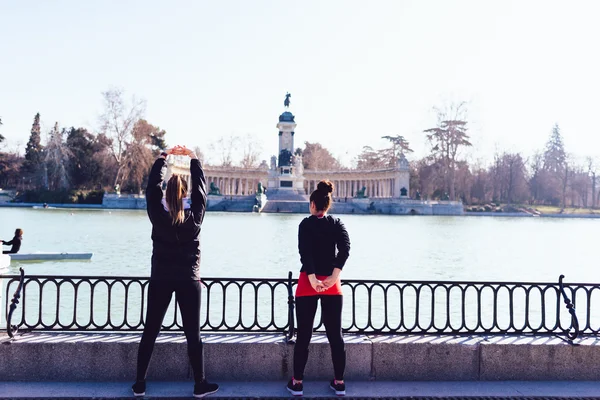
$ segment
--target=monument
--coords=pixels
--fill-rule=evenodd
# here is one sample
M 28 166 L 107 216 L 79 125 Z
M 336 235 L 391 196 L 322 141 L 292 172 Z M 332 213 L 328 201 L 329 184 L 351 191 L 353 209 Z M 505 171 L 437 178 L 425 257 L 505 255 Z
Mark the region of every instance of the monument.
M 302 156 L 295 153 L 296 116 L 291 112 L 291 94 L 286 92 L 283 112 L 279 115 L 277 124 L 278 140 L 278 153 L 272 156 L 268 165 L 265 160 L 256 168 L 246 168 L 203 165 L 209 191 L 208 209 L 233 211 L 286 212 L 307 212 L 309 195 L 315 190 L 319 181 L 327 178 L 334 183 L 334 191 L 332 195 L 334 200 L 333 213 L 429 214 L 462 215 L 462 204 L 458 202 L 434 202 L 421 200 L 421 194 L 417 193 L 411 199 L 409 163 L 404 154 L 400 155 L 393 166 L 377 169 L 312 170 L 304 168 Z M 179 163 L 174 161 L 169 163 L 170 170 L 189 179 L 189 166 L 187 162 Z
M 273 156 L 271 160 L 271 166 L 268 173 L 268 181 L 267 188 L 274 191 L 279 190 L 294 192 L 296 191 L 305 194 L 302 160 L 301 155 L 294 155 L 294 139 L 296 124 L 294 115 L 289 111 L 291 94 L 287 92 L 284 104 L 285 110 L 279 117 L 279 121 L 277 126 L 279 138 L 278 157 Z

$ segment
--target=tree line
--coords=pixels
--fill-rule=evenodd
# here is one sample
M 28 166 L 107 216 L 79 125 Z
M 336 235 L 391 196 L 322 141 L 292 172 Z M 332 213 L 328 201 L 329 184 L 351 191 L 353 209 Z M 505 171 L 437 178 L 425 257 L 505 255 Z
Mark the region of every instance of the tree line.
M 468 124 L 465 102 L 442 109 L 437 109 L 437 125 L 422 131 L 429 146 L 428 155 L 409 162 L 410 174 L 410 197 L 415 198 L 460 200 L 467 205 L 478 205 L 492 203 L 509 205 L 548 205 L 566 207 L 598 208 L 600 204 L 600 190 L 598 182 L 600 171 L 600 161 L 592 157 L 579 160 L 565 150 L 562 134 L 559 125 L 554 126 L 544 147 L 529 157 L 518 151 L 498 150 L 489 163 L 476 162 L 470 163 L 463 152 L 472 145 L 468 131 Z M 379 150 L 365 145 L 354 161 L 354 167 L 359 170 L 371 170 L 394 167 L 408 153 L 413 152 L 407 140 L 401 135 L 383 137 L 390 145 Z M 302 154 L 305 169 L 326 171 L 344 168 L 329 150 L 317 143 L 305 142 L 305 148 L 296 150 L 296 154 Z
M 429 146 L 428 155 L 410 162 L 410 196 L 416 198 L 460 200 L 467 205 L 492 203 L 567 206 L 594 208 L 600 206 L 600 197 L 597 176 L 600 172 L 600 162 L 592 157 L 579 161 L 565 150 L 562 134 L 558 125 L 554 126 L 544 147 L 529 157 L 518 151 L 497 151 L 487 163 L 468 161 L 463 151 L 471 147 L 465 103 L 461 103 L 437 110 L 437 124 L 422 131 Z M 34 118 L 24 157 L 15 152 L 0 151 L 0 187 L 16 188 L 23 193 L 40 192 L 99 191 L 119 189 L 124 192 L 139 193 L 145 184 L 150 166 L 160 150 L 166 147 L 166 132 L 145 119 L 145 102 L 134 97 L 130 102 L 126 101 L 122 90 L 114 89 L 102 93 L 104 105 L 97 134 L 82 128 L 64 128 L 55 123 L 42 146 L 39 112 Z M 253 135 L 242 137 L 232 135 L 215 141 L 208 146 L 210 159 L 206 158 L 199 147 L 195 151 L 207 165 L 229 167 L 258 168 L 261 146 Z M 393 167 L 409 153 L 413 152 L 408 141 L 401 135 L 381 137 L 389 144 L 380 150 L 366 145 L 355 159 L 353 167 L 360 170 L 372 170 Z M 348 169 L 326 148 L 319 143 L 304 142 L 304 147 L 295 150 L 295 155 L 302 155 L 304 169 L 326 171 Z M 0 133 L 0 147 L 5 139 Z
M 26 201 L 43 201 L 70 202 L 77 200 L 85 202 L 85 198 L 88 192 L 101 192 L 117 187 L 127 192 L 137 193 L 142 190 L 151 164 L 158 154 L 166 145 L 165 138 L 166 132 L 144 119 L 145 109 L 145 102 L 134 98 L 129 102 L 125 100 L 124 92 L 119 89 L 112 89 L 102 93 L 104 109 L 100 117 L 100 127 L 97 133 L 91 132 L 84 128 L 60 127 L 57 122 L 45 136 L 45 144 L 42 144 L 41 117 L 40 112 L 34 116 L 30 135 L 25 148 L 25 153 L 22 157 L 18 151 L 0 151 L 0 187 L 17 189 Z M 100 195 L 96 193 L 92 201 L 97 202 Z M 80 199 L 70 199 L 75 193 Z M 4 140 L 2 135 L 0 143 Z

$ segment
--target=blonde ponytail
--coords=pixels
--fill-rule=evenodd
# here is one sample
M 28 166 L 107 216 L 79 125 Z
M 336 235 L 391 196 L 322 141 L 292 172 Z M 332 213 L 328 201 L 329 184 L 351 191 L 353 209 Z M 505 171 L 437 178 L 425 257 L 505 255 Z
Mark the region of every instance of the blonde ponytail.
M 173 174 L 168 182 L 166 192 L 166 201 L 173 225 L 178 225 L 184 222 L 185 216 L 184 211 L 183 200 L 187 195 L 188 190 L 187 183 L 180 175 Z

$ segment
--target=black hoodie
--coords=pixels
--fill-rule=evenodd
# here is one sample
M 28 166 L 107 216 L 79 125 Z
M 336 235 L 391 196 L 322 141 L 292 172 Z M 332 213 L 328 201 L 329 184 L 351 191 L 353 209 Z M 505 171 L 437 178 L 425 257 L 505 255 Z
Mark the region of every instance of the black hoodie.
M 9 252 L 13 254 L 15 254 L 19 252 L 21 246 L 22 238 L 21 236 L 15 236 L 12 240 L 7 242 L 3 242 L 4 245 L 12 245 L 12 247 L 10 251 Z
M 190 160 L 191 186 L 191 207 L 185 210 L 185 218 L 183 224 L 173 225 L 171 216 L 162 204 L 163 195 L 162 186 L 166 169 L 166 160 L 161 157 L 155 161 L 150 173 L 146 192 L 147 210 L 152 226 L 152 234 L 153 246 L 151 279 L 171 280 L 200 279 L 200 231 L 206 207 L 206 183 L 204 174 L 199 161 L 195 159 Z

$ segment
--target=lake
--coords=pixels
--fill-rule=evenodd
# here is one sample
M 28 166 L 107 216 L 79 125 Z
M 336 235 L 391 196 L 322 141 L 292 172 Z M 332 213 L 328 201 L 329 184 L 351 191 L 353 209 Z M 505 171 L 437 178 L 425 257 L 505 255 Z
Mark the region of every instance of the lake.
M 567 282 L 597 282 L 599 273 L 594 266 L 598 256 L 600 219 L 511 218 L 503 217 L 342 215 L 342 219 L 348 229 L 352 245 L 351 254 L 342 276 L 355 279 L 530 281 L 556 282 L 561 273 L 565 274 Z M 23 266 L 27 274 L 148 276 L 150 271 L 151 243 L 151 227 L 145 211 L 34 209 L 0 208 L 0 238 L 10 240 L 16 227 L 24 229 L 23 253 L 41 251 L 64 252 L 94 252 L 92 261 L 77 261 L 12 263 L 8 273 L 18 273 L 18 266 Z M 297 228 L 304 215 L 221 213 L 206 213 L 202 231 L 202 275 L 209 277 L 238 277 L 267 278 L 286 277 L 288 271 L 298 272 L 300 266 L 297 248 Z

